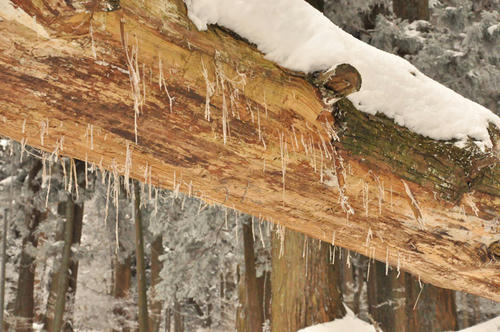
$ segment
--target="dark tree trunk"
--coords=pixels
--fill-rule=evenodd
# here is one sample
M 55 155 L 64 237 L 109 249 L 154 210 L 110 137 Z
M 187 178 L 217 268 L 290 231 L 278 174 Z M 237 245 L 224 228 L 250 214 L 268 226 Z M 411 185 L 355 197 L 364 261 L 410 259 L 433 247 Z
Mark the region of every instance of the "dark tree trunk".
M 115 299 L 123 300 L 124 301 L 129 295 L 131 284 L 131 267 L 132 261 L 131 256 L 127 256 L 125 259 L 121 260 L 117 257 L 115 257 L 114 266 L 114 277 L 113 290 L 112 292 Z M 122 326 L 121 331 L 125 332 L 130 330 L 127 325 L 127 320 L 130 319 L 128 311 L 120 304 L 113 309 L 113 313 L 118 320 L 118 324 Z
M 69 281 L 67 293 L 67 297 L 68 301 L 66 308 L 67 313 L 66 315 L 67 319 L 64 324 L 64 331 L 73 331 L 73 319 L 75 300 L 76 292 L 77 288 L 78 266 L 79 264 L 77 259 L 71 259 L 69 270 L 70 270 Z M 79 245 L 81 241 L 82 230 L 83 224 L 83 218 L 84 204 L 82 203 L 81 205 L 77 204 L 74 205 L 74 223 L 72 245 Z
M 243 223 L 243 239 L 244 249 L 245 271 L 245 276 L 244 280 L 245 286 L 245 317 L 246 327 L 245 331 L 250 332 L 261 332 L 263 323 L 264 322 L 263 317 L 262 297 L 260 295 L 262 291 L 259 292 L 256 273 L 255 258 L 253 234 L 252 226 L 250 218 L 247 218 L 246 222 Z
M 416 332 L 453 331 L 457 329 L 457 321 L 454 291 L 436 287 L 429 284 L 422 283 L 423 289 L 421 289 L 418 279 L 407 274 L 405 279 L 406 287 L 406 310 L 408 323 L 407 327 L 407 331 Z
M 66 219 L 64 224 L 63 239 L 64 243 L 62 255 L 58 269 L 54 274 L 52 282 L 53 286 L 49 295 L 48 310 L 46 320 L 46 328 L 51 332 L 60 332 L 64 322 L 63 320 L 66 306 L 67 294 L 70 282 L 71 257 L 72 257 L 71 249 L 73 242 L 73 238 L 75 230 L 75 225 L 82 222 L 75 219 L 83 216 L 83 212 L 76 212 L 80 209 L 84 209 L 76 204 L 70 194 L 65 204 L 65 209 Z
M 28 231 L 22 241 L 22 246 L 16 297 L 15 301 L 13 314 L 16 318 L 16 331 L 32 331 L 32 327 L 34 314 L 34 299 L 35 259 L 27 250 L 30 245 L 36 247 L 36 241 L 34 233 L 41 221 L 42 217 L 42 213 L 33 206 L 34 202 L 34 196 L 40 191 L 40 184 L 34 181 L 42 167 L 42 161 L 33 159 L 33 165 L 28 175 L 27 183 L 30 197 L 25 208 L 25 225 Z
M 181 311 L 181 305 L 177 299 L 178 298 L 174 298 L 173 318 L 174 326 L 174 332 L 184 332 L 184 320 Z
M 365 296 L 364 292 L 367 264 L 368 266 L 368 258 L 360 254 L 349 252 L 351 251 L 339 247 L 335 249 L 335 262 L 340 264 L 341 268 L 342 286 L 341 287 L 344 303 L 358 316 L 365 316 L 366 312 L 361 310 L 362 304 L 362 297 Z M 347 257 L 350 256 L 348 264 L 347 262 Z
M 172 312 L 170 308 L 167 308 L 165 311 L 165 332 L 171 332 L 171 318 Z
M 272 240 L 272 265 L 271 286 L 272 290 L 271 325 L 273 332 L 281 332 L 296 331 L 300 328 L 333 320 L 345 316 L 345 310 L 342 303 L 342 295 L 340 291 L 340 268 L 329 263 L 330 245 L 307 237 L 300 233 L 288 229 L 274 232 Z M 284 238 L 280 238 L 280 232 Z
M 319 11 L 322 12 L 323 12 L 324 8 L 324 1 L 322 0 L 306 0 L 306 1 Z
M 139 332 L 148 332 L 149 319 L 148 316 L 147 295 L 144 248 L 144 241 L 142 219 L 140 208 L 140 186 L 138 181 L 134 180 L 134 204 L 133 208 L 134 212 L 135 232 L 136 261 L 137 265 L 137 280 L 138 302 L 138 310 Z
M 401 273 L 398 279 L 398 272 L 392 269 L 388 270 L 386 276 L 386 264 L 374 260 L 370 265 L 370 270 L 368 282 L 368 307 L 369 313 L 373 319 L 380 327 L 384 331 L 391 331 L 410 332 L 413 330 L 407 330 L 406 316 L 405 281 L 406 273 Z
M 417 20 L 429 20 L 429 5 L 428 0 L 393 0 L 393 10 L 396 16 L 400 18 L 409 20 L 411 22 Z
M 157 292 L 156 288 L 157 284 L 161 281 L 160 274 L 163 265 L 159 258 L 163 253 L 163 237 L 160 235 L 156 237 L 151 246 L 151 281 L 152 293 L 151 305 L 150 330 L 152 332 L 158 332 L 160 325 L 161 317 L 162 301 L 155 299 Z

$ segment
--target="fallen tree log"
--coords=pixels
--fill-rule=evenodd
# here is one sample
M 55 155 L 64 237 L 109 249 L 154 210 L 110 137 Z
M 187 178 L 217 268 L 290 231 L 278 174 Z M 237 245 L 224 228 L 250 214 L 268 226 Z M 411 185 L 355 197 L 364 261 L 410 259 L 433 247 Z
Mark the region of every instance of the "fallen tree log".
M 305 76 L 282 68 L 264 58 L 254 47 L 231 32 L 215 27 L 199 33 L 187 18 L 184 4 L 179 1 L 93 1 L 86 9 L 75 2 L 16 0 L 0 8 L 0 134 L 50 153 L 81 159 L 107 170 L 242 211 L 366 255 L 411 273 L 437 286 L 465 291 L 500 301 L 500 279 L 498 254 L 500 195 L 498 151 L 480 152 L 473 145 L 468 149 L 459 149 L 450 142 L 438 142 L 415 134 L 384 117 L 362 114 L 345 98 L 336 104 L 333 111 L 322 102 L 329 90 L 333 91 L 332 97 L 340 98 L 360 87 L 354 71 L 349 70 L 348 79 L 324 80 L 328 75 Z M 498 142 L 498 128 L 491 128 L 492 137 Z

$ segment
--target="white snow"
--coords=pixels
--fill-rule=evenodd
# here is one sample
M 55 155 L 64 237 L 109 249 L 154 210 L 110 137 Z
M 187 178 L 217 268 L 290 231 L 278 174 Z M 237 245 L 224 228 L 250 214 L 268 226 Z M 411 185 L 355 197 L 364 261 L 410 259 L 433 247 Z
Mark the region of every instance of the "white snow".
M 200 30 L 207 29 L 207 24 L 217 24 L 230 29 L 257 45 L 258 49 L 264 53 L 266 58 L 290 69 L 307 73 L 328 69 L 342 63 L 348 63 L 356 67 L 362 77 L 362 89 L 348 97 L 359 110 L 370 114 L 383 113 L 399 124 L 419 134 L 439 140 L 455 139 L 463 142 L 469 137 L 475 140 L 479 147 L 492 146 L 487 128 L 490 121 L 500 128 L 500 118 L 484 107 L 463 97 L 419 72 L 416 68 L 404 59 L 377 49 L 353 37 L 339 28 L 319 12 L 303 0 L 185 0 L 189 17 Z
M 497 317 L 490 320 L 470 327 L 462 330 L 459 332 L 499 332 L 500 330 L 500 316 Z
M 299 332 L 341 332 L 345 331 L 368 332 L 376 332 L 376 328 L 368 323 L 363 321 L 355 316 L 353 312 L 346 306 L 347 313 L 344 317 L 330 322 L 316 325 L 305 328 L 298 331 Z

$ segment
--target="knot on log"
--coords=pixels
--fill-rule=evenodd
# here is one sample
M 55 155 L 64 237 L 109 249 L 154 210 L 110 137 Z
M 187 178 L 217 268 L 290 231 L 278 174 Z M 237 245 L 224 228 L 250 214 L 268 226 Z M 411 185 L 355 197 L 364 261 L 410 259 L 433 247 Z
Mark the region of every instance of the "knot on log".
M 331 68 L 323 72 L 315 72 L 307 76 L 309 81 L 318 88 L 323 98 L 327 100 L 343 98 L 350 94 L 360 90 L 362 82 L 361 76 L 357 69 L 348 64 L 342 64 Z

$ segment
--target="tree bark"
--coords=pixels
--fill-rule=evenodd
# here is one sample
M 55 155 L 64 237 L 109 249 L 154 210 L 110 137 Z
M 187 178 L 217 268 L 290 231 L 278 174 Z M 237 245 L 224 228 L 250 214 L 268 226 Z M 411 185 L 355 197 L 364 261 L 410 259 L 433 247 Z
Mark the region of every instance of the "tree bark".
M 133 204 L 135 228 L 135 242 L 136 252 L 137 274 L 138 309 L 139 332 L 149 332 L 149 322 L 147 298 L 146 275 L 146 270 L 145 261 L 143 228 L 142 217 L 140 207 L 140 186 L 138 182 L 134 180 L 133 191 L 134 189 L 133 198 Z
M 500 210 L 500 164 L 495 151 L 470 153 L 445 142 L 434 141 L 412 133 L 384 117 L 362 114 L 345 98 L 338 102 L 333 117 L 324 110 L 321 93 L 330 87 L 302 74 L 285 70 L 268 61 L 252 46 L 227 31 L 211 26 L 207 32 L 197 32 L 186 16 L 184 4 L 177 0 L 166 8 L 160 0 L 149 0 L 142 7 L 129 0 L 120 1 L 121 9 L 109 12 L 94 11 L 92 16 L 52 0 L 37 2 L 14 0 L 19 9 L 37 17 L 36 23 L 19 19 L 0 24 L 0 49 L 9 51 L 0 52 L 0 117 L 5 125 L 0 126 L 0 133 L 49 152 L 57 151 L 144 180 L 144 168 L 149 167 L 155 185 L 191 193 L 211 203 L 223 204 L 270 221 L 282 221 L 285 226 L 327 242 L 336 234 L 338 245 L 360 253 L 364 252 L 367 234 L 377 234 L 368 243 L 374 258 L 384 262 L 389 247 L 389 264 L 396 265 L 399 256 L 402 268 L 436 285 L 467 291 L 500 301 L 500 279 L 497 263 L 489 264 L 489 239 L 496 240 L 498 232 L 494 211 Z M 140 91 L 132 89 L 126 69 L 139 71 L 146 97 L 135 100 L 144 102 L 135 127 L 134 97 Z M 137 37 L 140 66 L 128 69 L 126 57 L 135 42 L 132 33 Z M 340 141 L 332 148 L 326 122 L 338 129 Z M 217 85 L 215 81 L 222 73 L 231 79 Z M 421 230 L 418 221 L 422 216 L 428 226 Z M 121 39 L 132 43 L 126 52 Z M 493 140 L 499 141 L 495 128 L 491 128 Z M 409 192 L 422 210 L 416 210 Z M 126 166 L 128 152 L 134 163 Z M 184 182 L 176 181 L 182 172 Z M 38 34 L 26 26 L 38 29 Z M 232 107 L 226 105 L 232 97 Z
M 436 287 L 431 285 L 422 283 L 422 289 L 417 278 L 407 274 L 405 279 L 406 285 L 406 297 L 407 331 L 424 332 L 453 331 L 458 330 L 455 300 L 453 291 Z
M 130 255 L 125 258 L 126 259 L 121 260 L 116 255 L 114 262 L 114 281 L 112 294 L 115 299 L 118 299 L 123 301 L 128 298 L 130 294 L 131 280 L 131 265 L 132 263 Z M 130 319 L 129 315 L 128 310 L 123 308 L 123 304 L 119 304 L 113 309 L 113 313 L 118 320 L 118 324 L 122 326 L 120 331 L 126 332 L 131 330 L 129 328 L 127 325 L 127 321 Z
M 184 332 L 184 319 L 181 312 L 182 308 L 181 304 L 180 303 L 176 297 L 174 298 L 173 319 L 174 327 L 173 332 Z
M 75 227 L 76 205 L 70 193 L 65 205 L 65 218 L 63 236 L 64 245 L 58 269 L 52 281 L 54 284 L 54 292 L 50 292 L 48 301 L 47 326 L 48 331 L 53 332 L 60 332 L 64 322 L 64 318 L 67 296 L 67 292 L 69 285 L 69 271 L 71 263 L 71 249 L 73 242 L 73 236 Z
M 162 302 L 154 297 L 158 296 L 157 295 L 157 284 L 161 281 L 160 274 L 163 265 L 160 260 L 160 256 L 163 255 L 163 239 L 162 235 L 155 236 L 155 238 L 151 246 L 151 304 L 150 327 L 150 332 L 158 332 L 160 327 L 161 317 Z
M 33 163 L 26 180 L 29 193 L 29 197 L 25 209 L 25 224 L 27 231 L 22 240 L 22 246 L 18 280 L 17 285 L 17 289 L 13 313 L 16 318 L 16 322 L 15 327 L 16 331 L 32 331 L 33 320 L 34 316 L 34 299 L 35 259 L 29 251 L 29 246 L 37 247 L 34 233 L 40 224 L 42 217 L 42 213 L 34 205 L 34 195 L 38 194 L 41 187 L 36 178 L 42 167 L 42 163 L 40 160 L 33 158 Z
M 245 309 L 246 317 L 245 321 L 247 325 L 246 331 L 251 332 L 261 332 L 264 321 L 263 316 L 262 298 L 259 297 L 259 291 L 258 287 L 255 263 L 255 257 L 253 236 L 253 232 L 250 218 L 247 218 L 246 222 L 243 223 L 243 241 L 244 249 L 245 271 L 245 275 L 246 305 Z
M 272 293 L 271 316 L 271 331 L 276 332 L 282 332 L 295 331 L 308 326 L 326 322 L 343 317 L 345 313 L 340 290 L 340 268 L 330 263 L 330 245 L 307 237 L 300 233 L 284 229 L 274 232 L 272 240 L 272 262 L 271 285 Z
M 76 297 L 77 284 L 78 272 L 78 260 L 72 257 L 69 268 L 70 273 L 69 276 L 67 295 L 68 302 L 66 306 L 66 316 L 67 318 L 64 323 L 63 331 L 73 331 L 73 322 L 74 308 Z M 84 203 L 79 204 L 74 204 L 74 224 L 72 241 L 72 245 L 79 245 L 81 241 L 83 223 Z
M 411 22 L 417 20 L 429 20 L 429 0 L 393 0 L 393 10 L 396 16 L 400 18 L 409 20 Z
M 373 319 L 380 327 L 384 331 L 392 331 L 411 332 L 412 330 L 408 330 L 407 325 L 406 309 L 408 305 L 413 306 L 413 303 L 407 305 L 405 294 L 405 283 L 406 277 L 412 277 L 404 273 L 399 273 L 394 269 L 386 270 L 386 264 L 379 262 L 371 262 L 368 284 L 368 299 L 369 313 Z
M 7 324 L 4 324 L 5 300 L 5 290 L 6 262 L 7 256 L 6 252 L 7 250 L 7 246 L 8 220 L 9 222 L 8 215 L 8 208 L 4 209 L 2 217 L 3 221 L 2 246 L 1 255 L 1 260 L 2 258 L 0 269 L 1 267 L 0 278 L 0 332 L 6 331 L 8 329 Z

